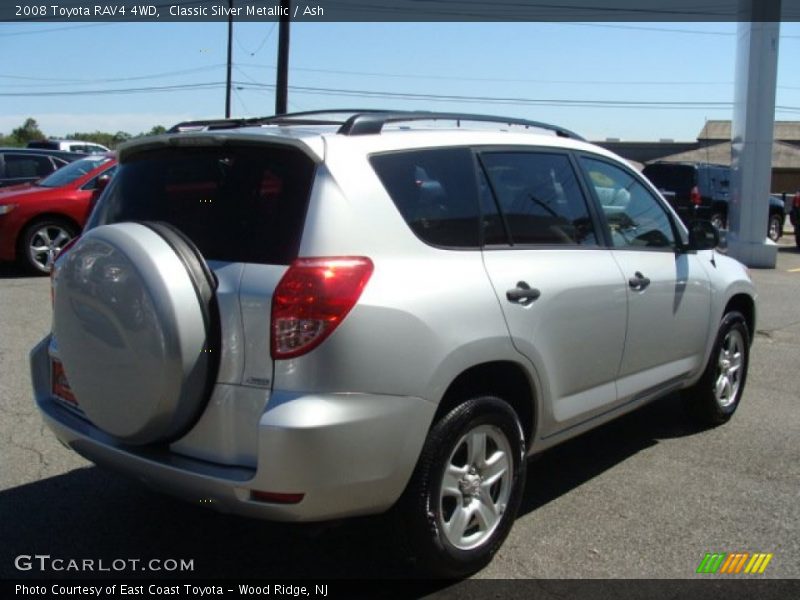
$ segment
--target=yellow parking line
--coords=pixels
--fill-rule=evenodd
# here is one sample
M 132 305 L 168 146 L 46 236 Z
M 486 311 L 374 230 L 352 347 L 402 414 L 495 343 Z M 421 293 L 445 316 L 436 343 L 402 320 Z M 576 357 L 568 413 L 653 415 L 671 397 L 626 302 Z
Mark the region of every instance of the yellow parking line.
M 787 270 L 787 272 L 794 273 L 800 272 L 800 268 L 793 268 L 795 269 L 791 269 Z

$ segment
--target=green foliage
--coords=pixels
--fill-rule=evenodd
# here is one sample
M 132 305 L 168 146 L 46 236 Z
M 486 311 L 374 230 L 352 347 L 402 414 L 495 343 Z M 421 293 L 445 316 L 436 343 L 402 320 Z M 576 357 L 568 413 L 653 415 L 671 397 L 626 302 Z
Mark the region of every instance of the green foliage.
M 164 134 L 167 129 L 161 125 L 156 125 L 146 132 L 141 132 L 135 135 L 122 131 L 111 133 L 98 131 L 92 132 L 77 132 L 68 134 L 62 138 L 85 141 L 100 144 L 112 149 L 124 142 L 139 137 Z M 10 135 L 0 134 L 0 146 L 9 147 L 25 147 L 29 141 L 47 139 L 47 135 L 41 131 L 35 119 L 29 117 L 20 127 L 13 129 Z
M 43 139 L 45 136 L 39 128 L 38 124 L 34 118 L 27 118 L 22 126 L 13 130 L 10 137 L 18 143 L 12 144 L 14 145 L 25 146 L 28 142 L 36 140 Z

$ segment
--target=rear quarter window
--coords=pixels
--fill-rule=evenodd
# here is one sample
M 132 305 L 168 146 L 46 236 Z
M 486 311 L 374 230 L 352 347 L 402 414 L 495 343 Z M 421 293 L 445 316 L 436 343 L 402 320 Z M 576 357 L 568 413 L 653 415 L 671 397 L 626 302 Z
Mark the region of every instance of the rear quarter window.
M 400 213 L 413 232 L 423 241 L 434 246 L 449 248 L 476 248 L 480 246 L 477 183 L 474 159 L 471 150 L 464 148 L 445 148 L 397 152 L 371 156 L 370 161 L 377 175 Z
M 224 146 L 209 148 L 175 148 L 145 152 L 120 165 L 107 191 L 102 197 L 87 227 L 129 221 L 157 221 L 169 223 L 185 233 L 208 260 L 270 264 L 289 264 L 298 254 L 315 166 L 312 160 L 297 149 L 257 146 Z

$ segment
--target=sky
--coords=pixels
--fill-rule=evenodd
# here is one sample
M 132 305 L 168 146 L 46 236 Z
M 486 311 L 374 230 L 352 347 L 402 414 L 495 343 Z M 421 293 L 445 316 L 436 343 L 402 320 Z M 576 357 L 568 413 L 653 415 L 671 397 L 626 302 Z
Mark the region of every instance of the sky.
M 289 111 L 335 108 L 383 108 L 454 111 L 511 116 L 558 124 L 593 140 L 694 140 L 707 119 L 731 119 L 734 88 L 737 23 L 293 23 L 291 27 Z M 227 22 L 195 23 L 0 23 L 0 50 L 7 59 L 0 68 L 0 133 L 6 134 L 32 116 L 48 136 L 95 131 L 139 133 L 159 124 L 168 127 L 182 120 L 224 117 L 227 38 Z M 234 23 L 232 117 L 273 115 L 278 28 L 273 22 Z M 781 23 L 776 120 L 800 120 L 800 23 Z

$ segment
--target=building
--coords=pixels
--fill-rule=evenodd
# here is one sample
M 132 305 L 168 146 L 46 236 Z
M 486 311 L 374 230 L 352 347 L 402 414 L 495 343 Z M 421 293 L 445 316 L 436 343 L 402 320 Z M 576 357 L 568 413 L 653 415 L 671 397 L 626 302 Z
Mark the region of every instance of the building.
M 664 140 L 657 142 L 627 142 L 612 140 L 597 142 L 601 146 L 606 148 L 632 161 L 646 163 L 658 161 L 675 162 L 701 162 L 730 165 L 731 161 L 731 121 L 714 120 L 706 122 L 695 142 L 677 142 Z M 776 193 L 793 193 L 800 190 L 800 121 L 775 121 L 772 157 L 772 175 L 771 192 Z

